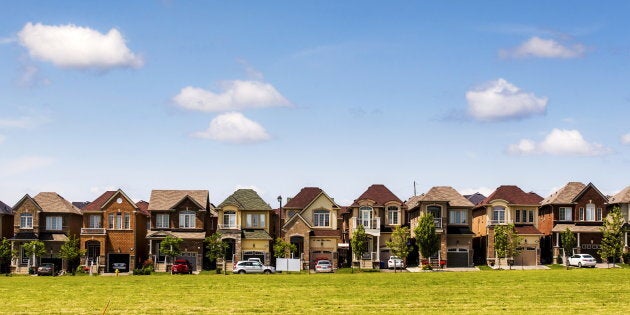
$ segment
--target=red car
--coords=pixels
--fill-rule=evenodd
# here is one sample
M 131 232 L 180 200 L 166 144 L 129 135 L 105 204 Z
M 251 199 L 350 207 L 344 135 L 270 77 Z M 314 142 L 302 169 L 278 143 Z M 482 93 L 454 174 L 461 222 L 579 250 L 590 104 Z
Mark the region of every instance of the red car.
M 172 274 L 178 274 L 176 273 L 183 274 L 192 274 L 193 270 L 192 266 L 188 260 L 184 259 L 177 259 L 172 266 L 171 271 Z

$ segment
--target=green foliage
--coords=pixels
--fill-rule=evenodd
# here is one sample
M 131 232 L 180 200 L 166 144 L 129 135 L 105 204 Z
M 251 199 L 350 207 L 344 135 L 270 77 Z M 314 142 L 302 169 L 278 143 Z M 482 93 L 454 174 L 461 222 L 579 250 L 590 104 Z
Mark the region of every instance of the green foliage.
M 431 257 L 434 253 L 438 251 L 440 246 L 440 236 L 436 233 L 435 228 L 434 218 L 432 214 L 428 213 L 421 216 L 419 220 L 418 225 L 414 230 L 416 241 L 420 253 L 423 258 L 427 258 Z
M 16 256 L 17 252 L 17 251 L 13 250 L 12 252 L 11 247 L 11 243 L 7 238 L 3 238 L 0 242 L 0 263 L 6 263 L 10 261 L 12 257 Z
M 297 251 L 297 249 L 296 245 L 286 241 L 281 238 L 277 238 L 274 243 L 273 248 L 274 252 L 274 256 L 277 258 L 289 258 L 291 253 L 293 253 Z
M 75 267 L 70 266 L 70 262 L 76 261 L 78 259 L 83 255 L 85 255 L 85 250 L 80 250 L 80 243 L 76 236 L 72 235 L 70 237 L 60 248 L 59 256 L 64 259 L 66 259 L 69 263 L 69 267 L 72 271 Z
M 167 256 L 171 257 L 173 259 L 177 256 L 181 254 L 181 250 L 180 248 L 181 244 L 183 241 L 183 239 L 169 235 L 169 236 L 165 237 L 163 241 L 161 242 L 160 247 L 160 252 Z
M 148 266 L 146 267 L 133 269 L 133 275 L 151 275 L 153 271 L 153 266 Z
M 410 251 L 411 251 L 411 247 L 407 244 L 410 237 L 410 231 L 408 227 L 403 227 L 397 226 L 393 232 L 390 240 L 386 242 L 386 246 L 390 248 L 393 254 L 400 257 L 406 262 L 406 258 Z
M 207 252 L 206 253 L 206 257 L 211 261 L 215 261 L 216 259 L 224 257 L 228 244 L 221 239 L 222 235 L 218 232 L 217 232 L 205 238 L 204 242 L 206 245 Z
M 33 241 L 28 242 L 23 245 L 24 251 L 27 257 L 33 257 L 31 256 L 39 257 L 43 256 L 46 252 L 45 248 L 45 244 L 41 241 L 37 240 L 33 240 Z M 33 262 L 34 266 L 35 262 Z
M 521 242 L 521 238 L 516 231 L 513 224 L 508 224 L 506 225 L 498 225 L 494 227 L 494 245 L 497 258 L 498 266 L 500 269 L 500 258 L 513 258 L 519 254 L 519 247 Z
M 623 254 L 623 243 L 622 239 L 623 235 L 623 225 L 624 223 L 620 208 L 619 206 L 614 206 L 605 219 L 601 228 L 602 234 L 602 240 L 598 254 L 609 262 L 611 258 L 614 266 L 616 262 Z
M 573 248 L 575 248 L 577 244 L 576 238 L 573 232 L 567 227 L 565 231 L 561 233 L 561 237 L 562 247 L 564 250 L 565 257 L 571 256 L 572 254 Z M 568 259 L 564 258 L 567 267 L 568 269 Z
M 352 251 L 357 258 L 360 260 L 364 253 L 366 253 L 368 248 L 368 236 L 365 231 L 363 225 L 358 225 L 354 231 L 351 240 L 351 245 Z

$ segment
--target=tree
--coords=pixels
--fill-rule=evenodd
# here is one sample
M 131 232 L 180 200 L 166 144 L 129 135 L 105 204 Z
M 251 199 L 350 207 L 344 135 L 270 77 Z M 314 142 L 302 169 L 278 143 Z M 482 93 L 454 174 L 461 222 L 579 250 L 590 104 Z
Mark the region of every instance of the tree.
M 402 258 L 406 266 L 406 258 L 409 253 L 411 249 L 409 245 L 408 246 L 408 241 L 410 237 L 410 232 L 408 227 L 403 227 L 397 226 L 393 232 L 390 240 L 386 242 L 386 246 L 390 248 L 393 254 Z M 396 268 L 396 264 L 394 264 L 394 271 Z
M 608 264 L 612 258 L 613 266 L 615 266 L 616 260 L 622 256 L 623 252 L 623 244 L 622 240 L 623 234 L 623 225 L 624 223 L 620 208 L 619 206 L 614 206 L 605 219 L 601 228 L 602 234 L 602 241 L 598 253 L 602 258 L 606 258 Z
M 561 233 L 561 237 L 562 247 L 564 251 L 564 260 L 567 270 L 569 267 L 568 260 L 568 256 L 572 255 L 572 252 L 574 248 L 575 248 L 577 243 L 576 238 L 573 232 L 567 227 L 565 231 Z
M 33 267 L 36 266 L 37 258 L 43 256 L 46 252 L 45 248 L 45 244 L 41 241 L 37 240 L 33 240 L 24 244 L 23 246 L 25 254 L 28 257 L 32 257 L 33 259 L 31 266 Z
M 17 252 L 17 251 L 11 249 L 11 243 L 8 239 L 4 238 L 0 241 L 0 266 L 3 266 L 10 263 L 12 257 L 16 256 Z M 5 271 L 7 275 L 10 271 L 10 267 L 5 270 Z
M 416 241 L 422 258 L 430 259 L 431 256 L 439 250 L 440 244 L 440 236 L 436 233 L 435 228 L 434 218 L 432 214 L 428 213 L 421 216 L 418 222 L 418 226 L 414 230 Z
M 498 263 L 498 268 L 500 268 L 500 258 L 513 258 L 518 255 L 520 251 L 519 248 L 521 241 L 521 239 L 515 229 L 513 224 L 509 224 L 505 225 L 498 225 L 494 227 L 494 246 Z M 509 264 L 510 270 L 511 268 L 511 264 Z
M 171 257 L 171 261 L 173 261 L 175 257 L 181 254 L 180 246 L 183 241 L 183 239 L 169 235 L 164 238 L 160 245 L 160 252 L 169 257 Z
M 358 225 L 356 229 L 354 230 L 351 241 L 351 245 L 352 251 L 356 257 L 361 261 L 363 254 L 367 252 L 368 246 L 368 236 L 365 231 L 363 225 Z
M 74 276 L 76 269 L 76 267 L 74 263 L 79 257 L 85 254 L 85 250 L 80 250 L 80 243 L 76 236 L 72 235 L 60 248 L 59 255 L 62 259 L 64 259 L 68 262 L 68 266 L 67 266 Z
M 214 261 L 219 258 L 223 258 L 225 254 L 225 251 L 229 245 L 221 239 L 222 235 L 218 232 L 217 232 L 205 238 L 204 242 L 206 245 L 207 253 L 206 251 L 206 256 L 210 261 Z
M 296 245 L 286 241 L 285 240 L 281 238 L 277 238 L 273 246 L 274 252 L 274 256 L 277 258 L 289 258 L 291 254 L 297 251 L 297 247 Z

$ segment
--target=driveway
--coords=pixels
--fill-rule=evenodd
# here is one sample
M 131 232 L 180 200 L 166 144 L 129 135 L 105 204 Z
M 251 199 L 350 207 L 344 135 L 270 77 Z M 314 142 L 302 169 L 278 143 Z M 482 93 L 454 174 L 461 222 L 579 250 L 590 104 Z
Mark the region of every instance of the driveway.
M 476 267 L 451 267 L 453 268 L 436 269 L 432 271 L 447 272 L 468 272 L 481 271 Z M 412 272 L 428 272 L 430 271 L 425 271 L 420 268 L 422 267 L 409 267 L 408 266 L 407 271 Z

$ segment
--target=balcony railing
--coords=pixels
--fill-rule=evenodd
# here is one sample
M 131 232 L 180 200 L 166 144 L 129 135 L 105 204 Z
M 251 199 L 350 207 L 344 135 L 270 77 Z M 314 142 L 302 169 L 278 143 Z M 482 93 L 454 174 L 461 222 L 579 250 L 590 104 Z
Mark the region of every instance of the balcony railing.
M 106 234 L 105 229 L 103 228 L 82 228 L 81 230 L 81 234 L 87 234 L 102 235 Z
M 231 225 L 227 224 L 229 225 L 223 224 L 218 224 L 218 229 L 239 229 L 239 227 L 235 224 Z
M 355 228 L 359 226 L 359 225 L 363 225 L 366 230 L 380 230 L 380 217 L 378 217 L 370 219 L 366 219 L 356 218 L 357 217 L 353 218 L 353 228 Z
M 490 220 L 488 221 L 488 225 L 503 225 L 511 223 L 511 220 L 503 219 L 501 220 Z
M 434 218 L 434 222 L 435 228 L 440 229 L 444 228 L 443 227 L 443 218 Z

